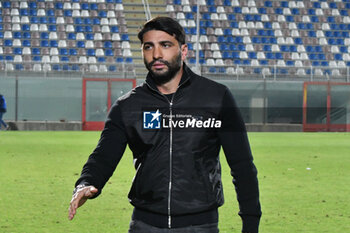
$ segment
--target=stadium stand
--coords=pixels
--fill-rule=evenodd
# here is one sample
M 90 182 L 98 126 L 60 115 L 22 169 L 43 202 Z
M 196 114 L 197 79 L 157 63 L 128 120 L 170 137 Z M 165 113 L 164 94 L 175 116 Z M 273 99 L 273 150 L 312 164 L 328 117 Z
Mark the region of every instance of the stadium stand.
M 0 62 L 5 63 L 0 68 L 8 71 L 17 70 L 50 71 L 75 71 L 75 70 L 96 72 L 119 71 L 122 66 L 118 67 L 115 61 L 120 55 L 112 49 L 112 44 L 116 42 L 122 42 L 121 53 L 125 59 L 130 58 L 132 55 L 128 46 L 128 32 L 126 27 L 121 0 L 91 1 L 44 1 L 0 1 Z M 109 67 L 102 64 L 108 60 L 109 62 Z M 22 65 L 23 61 L 30 65 Z M 119 30 L 122 26 L 124 30 Z
M 208 69 L 209 72 L 225 73 L 225 66 L 219 67 L 223 64 L 230 66 L 232 64 L 243 67 L 245 73 L 261 73 L 270 74 L 275 72 L 282 74 L 286 72 L 285 66 L 290 74 L 296 74 L 300 75 L 313 73 L 315 74 L 344 75 L 350 65 L 349 55 L 350 49 L 349 31 L 350 27 L 350 3 L 344 0 L 332 1 L 284 1 L 224 0 L 198 0 L 201 15 L 199 44 L 203 50 L 201 54 L 202 64 L 217 67 Z M 172 5 L 166 8 L 167 12 L 175 18 L 185 27 L 189 43 L 197 43 L 196 28 L 197 1 L 184 0 L 168 0 L 167 3 Z M 194 64 L 196 60 L 193 53 L 189 53 L 190 57 L 189 62 Z M 226 72 L 231 74 L 237 72 L 234 67 L 230 67 Z M 268 64 L 270 68 L 260 68 Z M 257 68 L 252 69 L 246 64 Z
M 185 30 L 189 47 L 188 62 L 193 67 L 196 63 L 196 48 L 199 48 L 199 63 L 202 67 L 202 71 L 214 74 L 261 74 L 265 75 L 278 74 L 307 75 L 316 74 L 337 76 L 349 74 L 350 60 L 350 2 L 346 0 L 298 0 L 294 1 L 248 0 L 163 0 L 163 12 L 178 20 Z M 0 1 L 0 70 L 51 71 L 115 72 L 134 69 L 133 64 L 140 60 L 134 48 L 139 43 L 130 39 L 133 35 L 129 34 L 128 25 L 122 0 L 53 0 L 47 1 L 40 0 L 36 1 Z M 200 12 L 199 31 L 198 39 L 196 26 L 197 8 Z

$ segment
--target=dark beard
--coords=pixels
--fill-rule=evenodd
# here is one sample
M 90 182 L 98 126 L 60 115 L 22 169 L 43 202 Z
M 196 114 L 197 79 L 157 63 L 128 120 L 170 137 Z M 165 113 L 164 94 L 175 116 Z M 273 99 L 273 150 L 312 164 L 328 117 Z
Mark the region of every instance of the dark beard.
M 174 78 L 176 73 L 180 70 L 182 62 L 181 56 L 181 52 L 180 52 L 177 57 L 176 57 L 172 60 L 169 62 L 161 59 L 155 60 L 151 61 L 153 62 L 147 63 L 144 59 L 144 63 L 146 67 L 150 73 L 154 81 L 157 85 L 161 85 L 166 83 L 170 81 Z M 156 73 L 151 70 L 152 66 L 156 61 L 161 62 L 167 66 L 168 67 L 168 71 L 161 74 Z

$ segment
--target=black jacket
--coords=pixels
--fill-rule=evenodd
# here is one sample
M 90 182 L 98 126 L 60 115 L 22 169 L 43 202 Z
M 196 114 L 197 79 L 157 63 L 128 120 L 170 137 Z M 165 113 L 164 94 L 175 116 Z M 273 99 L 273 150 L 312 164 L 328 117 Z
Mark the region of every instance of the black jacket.
M 170 99 L 159 92 L 151 76 L 147 76 L 145 83 L 137 87 L 124 96 L 118 99 L 110 111 L 98 145 L 84 166 L 81 176 L 75 185 L 86 184 L 93 185 L 100 191 L 112 174 L 121 158 L 128 143 L 133 154 L 136 173 L 129 195 L 130 201 L 137 209 L 167 216 L 180 216 L 200 213 L 215 209 L 224 203 L 219 157 L 219 153 L 222 146 L 233 177 L 233 182 L 236 188 L 240 209 L 239 213 L 243 221 L 243 231 L 257 232 L 261 213 L 260 208 L 257 175 L 257 171 L 254 165 L 244 123 L 229 89 L 223 85 L 195 74 L 184 64 L 184 73 L 176 93 Z M 147 114 L 154 113 L 158 110 L 162 115 L 152 123 L 160 122 L 160 129 L 146 129 L 151 118 L 145 118 Z M 167 224 L 172 228 L 170 220 Z

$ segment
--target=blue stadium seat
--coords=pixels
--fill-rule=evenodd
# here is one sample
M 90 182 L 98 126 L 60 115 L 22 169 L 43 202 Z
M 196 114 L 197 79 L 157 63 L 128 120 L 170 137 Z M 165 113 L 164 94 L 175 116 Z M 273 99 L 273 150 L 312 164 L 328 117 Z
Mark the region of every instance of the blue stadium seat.
M 252 43 L 256 44 L 260 44 L 261 42 L 261 41 L 260 37 L 253 37 L 252 39 Z
M 316 60 L 317 59 L 317 55 L 315 53 L 311 53 L 309 54 L 308 55 L 310 60 Z
M 83 26 L 77 25 L 75 27 L 75 32 L 79 33 L 80 32 L 84 32 L 84 30 Z
M 339 49 L 341 53 L 347 53 L 348 52 L 348 48 L 345 46 L 340 46 Z
M 297 52 L 297 47 L 295 45 L 291 45 L 289 49 L 290 52 Z
M 86 39 L 87 40 L 94 40 L 94 34 L 89 33 L 88 34 L 87 33 L 85 37 Z
M 32 16 L 37 16 L 37 10 L 35 9 L 30 9 L 29 11 L 29 15 Z
M 107 16 L 107 15 L 106 11 L 100 11 L 98 14 L 100 18 L 106 18 Z
M 76 34 L 74 33 L 68 33 L 68 38 L 67 36 L 68 40 L 76 40 Z
M 234 43 L 230 43 L 229 45 L 229 49 L 232 51 L 237 51 L 237 47 Z
M 303 42 L 301 38 L 294 38 L 295 45 L 296 44 L 303 44 Z
M 268 65 L 268 60 L 259 60 L 260 65 Z
M 23 70 L 24 68 L 22 64 L 15 64 L 15 69 L 18 70 Z
M 30 26 L 27 24 L 23 24 L 22 27 L 22 31 L 30 31 Z
M 21 32 L 17 31 L 16 31 L 14 32 L 13 33 L 13 38 L 17 39 L 21 39 L 22 37 L 22 36 Z
M 89 10 L 89 4 L 84 2 L 82 4 L 81 2 L 81 6 L 80 4 L 82 10 Z M 90 10 L 94 10 L 96 9 L 92 9 Z
M 324 52 L 323 51 L 322 46 L 314 46 L 314 51 L 318 53 Z
M 84 24 L 88 25 L 92 24 L 92 22 L 91 18 L 84 18 L 83 22 L 84 20 Z
M 283 54 L 279 52 L 276 52 L 275 54 L 275 58 L 279 60 L 283 59 Z
M 117 57 L 116 60 L 117 63 L 124 63 L 124 59 L 121 57 Z
M 55 4 L 55 8 L 58 9 L 63 9 L 63 3 L 61 2 L 56 2 Z
M 286 21 L 289 22 L 294 22 L 294 16 L 290 15 L 287 15 L 286 17 Z
M 272 6 L 272 1 L 268 1 L 270 0 L 264 2 L 264 4 L 265 7 L 272 7 L 273 5 Z
M 335 2 L 330 2 L 329 5 L 330 8 L 337 9 L 337 6 Z
M 314 23 L 318 23 L 319 21 L 318 17 L 313 15 L 310 17 L 311 22 Z
M 211 67 L 213 66 L 209 67 L 209 72 L 212 73 L 216 73 L 217 72 L 216 67 Z
M 69 55 L 72 56 L 76 56 L 77 54 L 77 50 L 73 48 L 70 48 L 69 51 Z
M 31 41 L 29 40 L 23 40 L 22 43 L 23 47 L 30 47 L 31 45 Z
M 223 6 L 231 6 L 231 1 L 229 0 L 224 0 L 223 4 L 225 5 Z
M 28 7 L 34 9 L 38 8 L 37 7 L 37 3 L 35 1 L 31 1 L 30 3 L 29 1 Z
M 267 12 L 266 8 L 262 7 L 258 8 L 259 15 L 260 14 L 267 14 Z
M 224 51 L 222 54 L 222 58 L 225 59 L 232 59 L 233 58 L 232 53 L 228 51 Z
M 280 6 L 284 8 L 288 8 L 289 7 L 288 2 L 289 1 L 281 1 L 280 4 Z
M 32 60 L 35 62 L 41 62 L 41 56 L 33 56 Z
M 340 11 L 340 15 L 343 16 L 349 16 L 348 11 L 343 9 L 341 10 Z
M 257 53 L 255 52 L 249 52 L 248 55 L 249 58 L 252 59 L 257 59 Z
M 22 48 L 14 48 L 13 51 L 14 54 L 17 55 L 22 55 Z
M 232 52 L 232 58 L 235 59 L 240 59 L 239 52 L 234 52 L 236 51 Z
M 67 17 L 72 17 L 72 10 L 64 10 L 64 16 Z
M 48 33 L 47 32 L 43 32 L 40 34 L 40 38 L 43 39 L 48 39 L 49 37 Z
M 326 66 L 330 66 L 329 65 L 328 61 L 322 61 L 321 64 L 321 66 L 328 67 Z
M 286 60 L 286 65 L 289 66 L 294 66 L 295 62 L 296 61 L 289 60 L 287 62 Z
M 267 44 L 266 43 L 263 47 L 263 50 L 266 52 L 270 52 L 271 50 L 271 45 Z
M 314 8 L 321 8 L 321 4 L 318 2 L 314 2 L 313 5 Z
M 49 9 L 46 11 L 46 15 L 50 18 L 53 18 L 51 17 L 55 16 L 55 11 L 53 9 Z
M 57 31 L 56 25 L 52 24 L 53 25 L 49 25 L 48 29 L 50 32 L 54 32 Z
M 26 8 L 22 8 L 21 10 L 20 8 L 20 16 L 28 16 L 29 14 L 27 9 Z
M 40 24 L 47 24 L 47 18 L 45 17 L 39 17 L 39 20 Z
M 68 54 L 68 50 L 65 48 L 60 48 L 59 50 L 59 54 L 62 56 L 67 56 Z
M 58 47 L 58 44 L 56 40 L 50 40 L 50 47 Z
M 52 70 L 56 71 L 60 71 L 61 70 L 61 66 L 58 64 L 53 64 L 52 66 Z
M 242 8 L 240 7 L 234 7 L 234 13 L 237 13 L 241 14 L 242 12 Z
M 96 25 L 100 25 L 100 19 L 98 18 L 93 18 L 92 21 L 93 24 Z
M 8 39 L 6 40 L 4 40 L 4 46 L 8 47 L 12 47 L 13 43 L 12 40 Z
M 121 36 L 121 40 L 124 41 L 129 41 L 129 35 L 127 34 L 122 34 Z
M 291 11 L 292 14 L 295 15 L 299 15 L 300 13 L 299 9 L 297 8 L 292 8 Z
M 2 7 L 5 8 L 11 8 L 11 4 L 10 1 L 5 1 L 2 3 Z
M 312 61 L 311 65 L 312 63 L 312 66 L 320 66 L 320 62 L 318 61 Z
M 275 8 L 275 14 L 282 15 L 283 13 L 283 9 L 281 8 Z
M 341 54 L 337 53 L 339 54 L 334 54 L 334 59 L 338 61 L 343 60 L 342 58 L 342 54 Z
M 76 46 L 79 48 L 85 48 L 85 42 L 83 41 L 77 41 Z
M 56 24 L 56 18 L 54 17 L 48 17 L 48 23 L 51 24 Z
M 96 54 L 95 53 L 95 49 L 87 49 L 87 55 L 90 56 L 95 56 Z
M 14 59 L 15 58 L 11 55 L 6 55 L 5 58 L 6 61 L 13 61 Z
M 39 22 L 39 21 L 37 17 L 34 16 L 30 18 L 30 22 L 34 24 L 40 23 Z
M 108 71 L 112 72 L 116 72 L 117 70 L 116 66 L 115 65 L 112 65 L 108 66 Z
M 113 50 L 111 49 L 106 49 L 105 51 L 105 55 L 108 56 L 114 56 Z
M 32 48 L 32 54 L 35 55 L 40 55 L 40 48 Z
M 49 47 L 49 42 L 47 40 L 43 40 L 40 42 L 40 46 L 43 47 Z
M 269 59 L 273 60 L 276 59 L 275 54 L 270 52 L 266 53 L 266 58 Z
M 241 64 L 246 65 L 251 65 L 251 60 L 243 60 L 243 63 Z

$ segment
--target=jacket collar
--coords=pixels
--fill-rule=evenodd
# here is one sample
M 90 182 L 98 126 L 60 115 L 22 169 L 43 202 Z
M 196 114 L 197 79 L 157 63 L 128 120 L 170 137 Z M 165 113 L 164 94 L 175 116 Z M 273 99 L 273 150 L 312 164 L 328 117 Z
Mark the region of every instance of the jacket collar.
M 183 71 L 184 71 L 180 81 L 179 86 L 183 86 L 184 83 L 189 84 L 191 80 L 194 73 L 191 70 L 184 62 L 183 64 Z M 149 71 L 146 77 L 146 82 L 152 89 L 157 90 L 158 90 L 157 86 L 153 79 Z

